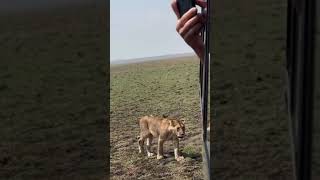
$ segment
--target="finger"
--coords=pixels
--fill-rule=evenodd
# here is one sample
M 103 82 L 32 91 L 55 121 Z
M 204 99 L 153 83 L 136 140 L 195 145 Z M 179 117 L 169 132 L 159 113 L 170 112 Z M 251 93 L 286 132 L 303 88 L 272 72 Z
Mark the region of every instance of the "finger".
M 196 0 L 196 2 L 195 0 L 196 4 L 203 8 L 206 8 L 207 6 L 207 2 L 203 0 Z
M 179 33 L 180 30 L 184 25 L 187 21 L 197 14 L 197 10 L 196 8 L 192 8 L 188 10 L 178 21 L 176 29 Z
M 177 1 L 176 0 L 172 0 L 171 5 L 172 8 L 174 12 L 178 19 L 180 18 L 180 14 L 177 6 Z
M 194 25 L 198 23 L 202 23 L 203 24 L 205 20 L 204 21 L 204 17 L 200 14 L 197 14 L 197 15 L 193 17 L 187 22 L 185 24 L 179 31 L 179 34 L 182 36 L 184 36 Z
M 188 31 L 183 37 L 187 43 L 189 41 L 193 38 L 195 38 L 195 36 L 193 35 L 198 35 L 200 33 L 203 26 L 202 23 L 198 23 Z

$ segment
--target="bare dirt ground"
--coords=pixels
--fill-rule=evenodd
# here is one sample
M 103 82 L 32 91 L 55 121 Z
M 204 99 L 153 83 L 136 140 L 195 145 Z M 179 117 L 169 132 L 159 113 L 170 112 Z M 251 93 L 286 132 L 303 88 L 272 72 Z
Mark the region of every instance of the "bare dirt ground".
M 0 17 L 0 79 L 0 130 L 0 179 L 87 179 L 106 179 L 106 130 L 105 105 L 102 100 L 106 95 L 106 57 L 105 50 L 107 45 L 106 40 L 106 32 L 107 22 L 105 8 L 90 3 L 83 5 L 78 5 L 62 8 L 7 14 L 1 12 Z
M 286 83 L 285 79 L 286 67 L 286 1 L 270 0 L 249 0 L 245 2 L 241 1 L 226 0 L 214 2 L 212 51 L 213 52 L 211 87 L 213 91 L 211 95 L 213 119 L 212 130 L 213 134 L 212 141 L 213 167 L 214 177 L 219 180 L 242 179 L 292 179 L 293 171 L 290 126 L 285 100 Z
M 202 165 L 200 133 L 201 133 L 199 121 L 200 110 L 198 88 L 198 58 L 191 57 L 177 60 L 173 59 L 124 65 L 111 66 L 111 112 L 110 133 L 111 139 L 110 143 L 111 149 L 111 179 L 203 179 L 202 170 Z M 186 136 L 181 143 L 181 152 L 185 156 L 185 160 L 181 162 L 176 162 L 173 156 L 173 147 L 170 141 L 166 142 L 164 146 L 164 151 L 167 158 L 158 161 L 155 157 L 149 158 L 138 154 L 138 146 L 136 137 L 139 135 L 139 127 L 137 123 L 138 118 L 143 115 L 157 115 L 168 114 L 186 118 Z M 157 147 L 154 141 L 153 149 L 154 153 Z

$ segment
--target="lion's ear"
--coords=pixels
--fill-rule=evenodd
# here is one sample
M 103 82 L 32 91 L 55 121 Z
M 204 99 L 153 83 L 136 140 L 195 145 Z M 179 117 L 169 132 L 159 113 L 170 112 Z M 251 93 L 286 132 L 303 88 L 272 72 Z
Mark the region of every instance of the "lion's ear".
M 173 130 L 174 128 L 174 122 L 171 120 L 169 120 L 169 127 L 168 128 L 169 130 Z
M 175 122 L 174 124 L 173 120 L 169 120 L 169 125 L 173 127 L 174 125 L 175 127 Z

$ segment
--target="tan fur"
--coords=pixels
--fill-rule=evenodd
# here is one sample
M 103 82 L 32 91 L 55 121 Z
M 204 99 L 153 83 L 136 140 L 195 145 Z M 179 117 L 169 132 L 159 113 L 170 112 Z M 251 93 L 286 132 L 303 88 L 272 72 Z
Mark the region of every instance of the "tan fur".
M 163 153 L 163 146 L 164 142 L 168 140 L 172 140 L 174 145 L 174 150 L 175 158 L 178 162 L 179 161 L 183 159 L 183 158 L 184 157 L 179 155 L 179 138 L 183 138 L 185 133 L 185 129 L 184 120 L 181 120 L 156 117 L 152 116 L 145 116 L 140 119 L 139 120 L 140 130 L 140 134 L 138 142 L 139 142 L 139 153 L 143 153 L 144 147 L 144 141 L 147 140 L 147 153 L 148 157 L 150 157 L 154 155 L 151 151 L 151 145 L 153 137 L 157 138 L 158 142 L 158 144 L 157 159 L 161 159 L 164 158 Z

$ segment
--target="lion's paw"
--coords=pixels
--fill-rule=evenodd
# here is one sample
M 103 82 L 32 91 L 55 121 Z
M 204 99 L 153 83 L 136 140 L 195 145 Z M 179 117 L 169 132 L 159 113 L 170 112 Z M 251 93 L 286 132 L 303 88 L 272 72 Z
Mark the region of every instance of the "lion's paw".
M 174 158 L 178 161 L 180 161 L 184 159 L 184 157 L 182 156 L 178 156 L 180 157 Z
M 162 155 L 157 155 L 157 159 L 159 160 L 164 158 L 164 156 Z
M 148 157 L 150 157 L 154 156 L 154 153 L 148 152 Z

